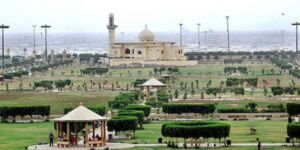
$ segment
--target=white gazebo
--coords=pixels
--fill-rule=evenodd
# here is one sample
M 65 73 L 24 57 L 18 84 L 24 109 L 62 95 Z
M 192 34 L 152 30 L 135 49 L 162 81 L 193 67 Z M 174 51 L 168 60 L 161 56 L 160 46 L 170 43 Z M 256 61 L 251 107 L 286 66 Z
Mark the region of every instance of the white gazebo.
M 145 94 L 147 99 L 149 98 L 150 94 L 150 92 L 155 93 L 157 93 L 158 90 L 162 88 L 164 88 L 168 85 L 166 84 L 165 84 L 158 80 L 154 78 L 152 78 L 142 84 L 140 85 L 138 85 Z
M 55 128 L 57 131 L 57 143 L 58 147 L 63 147 L 78 146 L 78 142 L 80 138 L 78 134 L 82 133 L 83 141 L 85 147 L 96 147 L 105 146 L 106 144 L 106 124 L 107 118 L 99 115 L 85 107 L 81 105 L 75 109 L 71 111 L 67 114 L 60 118 L 55 118 L 54 121 Z

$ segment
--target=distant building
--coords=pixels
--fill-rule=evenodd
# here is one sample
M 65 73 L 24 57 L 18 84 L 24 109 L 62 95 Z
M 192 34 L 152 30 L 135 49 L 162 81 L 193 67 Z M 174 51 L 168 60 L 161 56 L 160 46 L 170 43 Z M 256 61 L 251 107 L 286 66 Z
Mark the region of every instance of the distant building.
M 196 61 L 186 61 L 186 57 L 184 56 L 184 52 L 183 47 L 177 46 L 176 47 L 175 42 L 169 42 L 155 41 L 155 34 L 148 29 L 147 24 L 144 30 L 138 35 L 139 41 L 135 42 L 115 42 L 115 30 L 118 26 L 114 24 L 114 16 L 111 12 L 109 15 L 109 24 L 107 27 L 109 31 L 109 43 L 108 56 L 110 59 L 110 65 L 113 66 L 124 65 L 140 64 L 144 65 L 148 64 L 165 65 L 195 65 Z

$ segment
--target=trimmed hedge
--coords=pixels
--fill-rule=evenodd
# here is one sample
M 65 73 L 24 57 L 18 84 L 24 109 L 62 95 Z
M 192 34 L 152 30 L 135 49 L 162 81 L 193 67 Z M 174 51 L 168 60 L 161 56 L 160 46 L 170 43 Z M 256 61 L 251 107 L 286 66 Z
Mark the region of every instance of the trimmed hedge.
M 214 104 L 164 104 L 163 107 L 163 112 L 166 113 L 176 114 L 187 113 L 194 113 L 205 114 L 209 114 L 214 112 L 216 108 Z
M 50 106 L 16 106 L 12 107 L 0 107 L 0 115 L 2 119 L 2 121 L 6 121 L 8 117 L 13 117 L 14 122 L 16 120 L 14 119 L 18 116 L 22 117 L 26 116 L 39 115 L 44 117 L 45 116 L 49 116 L 50 114 Z
M 287 126 L 287 133 L 290 138 L 295 138 L 299 139 L 300 137 L 300 122 L 291 122 L 293 123 L 289 123 Z
M 140 126 L 141 129 L 143 127 L 142 124 L 144 122 L 144 118 L 145 116 L 143 111 L 131 110 L 121 110 L 118 112 L 118 116 L 133 116 L 137 117 L 138 121 L 138 123 Z
M 296 115 L 300 114 L 300 104 L 298 103 L 287 103 L 286 105 L 287 113 L 290 115 Z
M 115 131 L 117 132 L 122 131 L 126 131 L 133 130 L 133 131 L 137 129 L 137 125 L 138 121 L 137 117 L 129 116 L 117 116 L 113 117 L 109 120 L 107 122 L 108 131 Z
M 145 116 L 148 117 L 150 115 L 151 107 L 152 106 L 145 105 L 131 104 L 132 105 L 128 105 L 125 109 L 130 110 L 139 110 L 143 111 Z
M 100 106 L 102 105 L 98 106 L 100 105 L 96 106 L 88 107 L 87 108 L 101 116 L 104 116 L 106 111 L 106 110 L 105 106 Z M 66 107 L 68 108 L 64 108 L 64 114 L 66 114 L 73 110 L 73 108 L 71 107 Z
M 219 109 L 217 110 L 219 114 L 220 113 L 251 113 L 251 110 L 246 108 L 222 108 L 224 109 Z
M 162 127 L 161 132 L 164 137 L 186 138 L 192 138 L 197 139 L 201 137 L 206 138 L 217 138 L 219 139 L 228 137 L 230 132 L 230 125 L 224 123 L 218 122 L 198 121 L 187 121 L 185 122 L 171 122 L 163 124 Z

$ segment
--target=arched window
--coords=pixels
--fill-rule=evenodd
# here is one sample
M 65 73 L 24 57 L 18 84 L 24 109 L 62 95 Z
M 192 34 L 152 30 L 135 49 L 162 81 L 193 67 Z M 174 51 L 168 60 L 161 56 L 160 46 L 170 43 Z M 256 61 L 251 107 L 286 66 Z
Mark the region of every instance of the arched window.
M 165 51 L 161 51 L 161 54 L 165 53 L 163 52 Z
M 126 48 L 125 50 L 125 54 L 130 54 L 130 49 Z
M 139 49 L 138 54 L 142 54 L 142 53 Z

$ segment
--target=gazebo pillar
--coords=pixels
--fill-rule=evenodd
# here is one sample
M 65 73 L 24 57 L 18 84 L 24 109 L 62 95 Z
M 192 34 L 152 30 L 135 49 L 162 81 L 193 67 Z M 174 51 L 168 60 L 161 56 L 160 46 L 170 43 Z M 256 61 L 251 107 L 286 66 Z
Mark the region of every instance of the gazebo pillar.
M 67 122 L 67 140 L 69 144 L 70 142 L 70 122 Z
M 77 142 L 78 136 L 78 123 L 76 121 L 74 124 L 75 128 L 74 126 L 75 130 L 74 128 L 75 136 L 75 144 L 78 145 L 78 140 Z
M 106 126 L 105 121 L 101 121 L 101 144 L 102 146 L 106 145 Z
M 60 123 L 58 122 L 56 122 L 57 134 L 57 138 L 59 141 L 60 131 Z
M 147 92 L 146 95 L 147 99 L 149 99 L 150 91 L 150 86 L 145 87 L 147 88 Z
M 95 122 L 93 122 L 93 128 L 92 131 L 93 129 L 92 137 L 93 135 L 93 140 L 95 140 Z
M 85 147 L 89 147 L 89 139 L 88 135 L 89 135 L 88 123 L 86 121 L 85 123 Z

